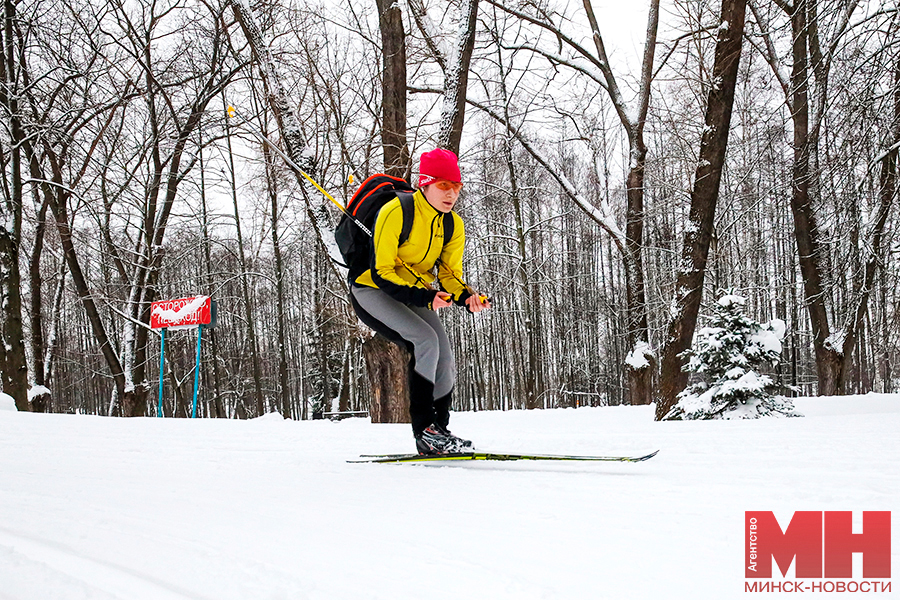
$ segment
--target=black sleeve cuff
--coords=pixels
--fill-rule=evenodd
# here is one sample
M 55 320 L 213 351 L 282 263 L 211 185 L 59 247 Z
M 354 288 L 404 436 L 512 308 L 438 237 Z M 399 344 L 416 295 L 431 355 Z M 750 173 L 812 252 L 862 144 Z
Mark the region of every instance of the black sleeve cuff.
M 413 288 L 413 301 L 410 303 L 416 306 L 423 307 L 432 308 L 432 304 L 438 293 L 436 290 L 432 290 L 419 288 Z
M 467 290 L 464 290 L 460 295 L 458 299 L 454 300 L 454 303 L 459 306 L 463 306 L 467 308 L 466 300 L 473 295 Z

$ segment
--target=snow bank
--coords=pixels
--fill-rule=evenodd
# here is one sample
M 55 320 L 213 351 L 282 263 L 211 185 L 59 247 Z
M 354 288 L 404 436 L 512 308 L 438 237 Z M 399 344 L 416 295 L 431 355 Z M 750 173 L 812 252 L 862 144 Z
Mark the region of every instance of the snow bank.
M 9 395 L 0 391 L 0 411 L 16 411 L 15 400 Z
M 278 411 L 273 411 L 253 418 L 252 421 L 273 421 L 280 422 L 284 421 L 284 417 Z

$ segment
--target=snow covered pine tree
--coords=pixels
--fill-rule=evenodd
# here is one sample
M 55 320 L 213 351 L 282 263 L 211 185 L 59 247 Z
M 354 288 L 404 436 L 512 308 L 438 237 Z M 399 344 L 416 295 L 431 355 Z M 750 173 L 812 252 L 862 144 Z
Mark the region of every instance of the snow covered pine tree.
M 714 313 L 711 324 L 698 332 L 693 348 L 683 354 L 689 359 L 683 370 L 702 376 L 702 380 L 694 383 L 679 394 L 677 403 L 667 415 L 666 420 L 740 419 L 759 418 L 765 416 L 798 416 L 790 399 L 773 396 L 774 383 L 770 377 L 759 373 L 754 369 L 765 362 L 778 364 L 782 350 L 781 341 L 784 337 L 785 325 L 779 318 L 762 325 L 744 315 L 745 298 L 726 290 L 714 306 Z

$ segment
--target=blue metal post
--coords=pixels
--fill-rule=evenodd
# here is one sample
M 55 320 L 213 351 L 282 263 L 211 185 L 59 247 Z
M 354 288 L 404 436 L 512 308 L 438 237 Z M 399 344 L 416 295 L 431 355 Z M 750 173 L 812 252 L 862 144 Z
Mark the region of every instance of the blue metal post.
M 201 349 L 202 332 L 203 328 L 201 324 L 198 328 L 197 338 L 196 359 L 195 373 L 193 397 L 192 418 L 196 418 L 199 383 Z
M 159 395 L 158 412 L 157 416 L 161 418 L 163 417 L 163 395 L 164 373 L 164 362 L 165 338 L 166 328 L 162 328 L 161 333 L 160 367 L 159 374 Z

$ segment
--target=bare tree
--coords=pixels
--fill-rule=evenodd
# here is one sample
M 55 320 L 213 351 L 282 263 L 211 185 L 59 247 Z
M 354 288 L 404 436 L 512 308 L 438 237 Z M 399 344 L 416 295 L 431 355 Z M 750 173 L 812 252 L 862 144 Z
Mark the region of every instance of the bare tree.
M 2 30 L 0 36 L 0 108 L 3 112 L 9 155 L 8 159 L 10 184 L 3 187 L 4 194 L 3 203 L 0 207 L 0 303 L 2 307 L 2 347 L 0 351 L 0 366 L 2 370 L 2 391 L 14 398 L 17 410 L 28 411 L 28 379 L 23 322 L 20 268 L 20 249 L 22 230 L 23 192 L 22 161 L 22 146 L 28 136 L 23 123 L 23 112 L 26 107 L 24 96 L 26 82 L 23 75 L 27 68 L 23 60 L 22 37 L 16 3 L 4 1 Z M 3 156 L 3 164 L 7 163 L 4 150 L 0 147 Z
M 659 397 L 656 408 L 656 419 L 661 420 L 677 402 L 678 395 L 687 385 L 688 375 L 681 369 L 684 363 L 683 354 L 691 345 L 699 312 L 710 244 L 714 233 L 713 229 L 721 179 L 728 143 L 744 30 L 746 0 L 723 0 L 705 122 L 692 194 L 688 225 L 685 230 L 680 266 L 676 282 L 672 313 L 662 353 Z
M 132 12 L 130 8 L 67 4 L 63 12 L 55 15 L 69 35 L 40 37 L 41 44 L 32 46 L 44 53 L 35 63 L 65 65 L 65 70 L 54 68 L 49 75 L 24 72 L 22 81 L 31 82 L 26 94 L 33 137 L 25 142 L 32 182 L 39 188 L 55 220 L 68 270 L 115 384 L 109 414 L 139 415 L 147 413 L 145 376 L 149 310 L 162 262 L 164 236 L 179 185 L 196 162 L 196 156 L 181 162 L 209 101 L 232 76 L 222 64 L 220 18 L 221 9 L 199 6 L 189 9 L 193 38 L 182 37 L 183 46 L 164 60 L 154 55 L 155 42 L 167 20 L 186 16 L 177 5 L 149 7 Z M 133 172 L 113 174 L 108 161 L 98 167 L 96 156 L 112 139 L 122 140 L 129 102 L 138 97 L 145 99 L 151 137 L 147 152 L 139 151 L 133 156 L 152 158 L 153 173 L 145 190 L 139 235 L 124 259 L 108 228 L 115 201 L 136 178 Z M 102 296 L 83 267 L 86 248 L 76 241 L 74 210 L 79 206 L 106 217 L 103 242 L 121 279 L 129 281 L 125 311 L 112 311 L 124 318 L 121 346 L 115 337 L 116 319 L 108 319 L 102 311 Z M 95 205 L 87 200 L 97 188 L 88 189 L 99 178 L 104 211 L 93 211 Z M 118 193 L 107 194 L 111 178 L 123 183 Z M 141 70 L 141 76 L 133 80 L 127 73 L 127 64 Z M 190 72 L 186 77 L 177 75 L 179 62 Z M 207 41 L 210 45 L 197 44 L 197 39 Z M 72 74 L 56 76 L 56 71 Z
M 277 123 L 282 142 L 285 147 L 283 152 L 269 140 L 262 140 L 288 163 L 298 182 L 306 210 L 316 234 L 316 239 L 321 250 L 329 257 L 337 254 L 328 250 L 335 247 L 321 210 L 316 210 L 312 201 L 309 181 L 303 176 L 303 172 L 312 177 L 316 175 L 314 155 L 305 140 L 302 128 L 281 81 L 278 65 L 254 16 L 247 5 L 233 0 L 228 0 L 250 48 L 262 79 L 266 101 Z M 338 280 L 343 280 L 333 261 L 329 261 L 329 267 Z
M 644 177 L 647 149 L 644 139 L 644 131 L 649 105 L 659 18 L 659 1 L 651 0 L 649 9 L 645 43 L 636 99 L 630 106 L 621 92 L 618 80 L 611 66 L 591 1 L 584 0 L 583 6 L 592 34 L 596 54 L 592 53 L 567 34 L 564 21 L 554 22 L 550 13 L 542 10 L 527 12 L 493 0 L 486 0 L 504 11 L 551 34 L 556 41 L 572 53 L 567 57 L 556 51 L 521 43 L 517 48 L 539 53 L 554 65 L 565 66 L 585 75 L 607 92 L 628 140 L 629 152 L 626 182 L 625 228 L 622 232 L 612 219 L 607 207 L 596 208 L 582 198 L 571 185 L 563 187 L 576 203 L 605 230 L 613 236 L 623 262 L 626 284 L 626 337 L 632 359 L 627 361 L 629 397 L 632 404 L 649 404 L 652 399 L 652 379 L 655 361 L 650 345 L 643 262 L 644 194 Z M 559 182 L 560 176 L 552 174 Z
M 262 388 L 262 381 L 259 343 L 257 339 L 255 320 L 252 316 L 253 309 L 249 281 L 250 276 L 247 261 L 238 196 L 238 186 L 234 152 L 231 139 L 231 129 L 226 120 L 226 144 L 228 160 L 228 171 L 237 246 L 237 255 L 240 272 L 240 277 L 244 318 L 252 368 L 253 385 L 256 414 L 260 416 L 268 412 Z M 269 158 L 269 149 L 263 144 L 264 157 Z M 289 414 L 282 414 L 286 419 Z
M 409 179 L 411 166 L 406 132 L 407 106 L 406 94 L 407 80 L 406 66 L 407 62 L 405 34 L 401 10 L 398 4 L 389 0 L 376 0 L 382 44 L 381 53 L 383 65 L 382 74 L 382 114 L 381 133 L 385 173 Z
M 282 415 L 286 418 L 291 417 L 290 391 L 288 375 L 287 341 L 285 307 L 286 300 L 285 287 L 284 263 L 282 254 L 280 226 L 281 216 L 281 209 L 279 201 L 278 171 L 275 167 L 275 158 L 267 147 L 263 143 L 263 151 L 265 159 L 266 179 L 267 188 L 266 192 L 269 197 L 271 208 L 271 234 L 274 258 L 273 267 L 276 289 L 277 344 L 278 348 L 278 376 Z
M 73 4 L 45 12 L 41 6 L 27 19 L 19 20 L 31 25 L 26 31 L 15 28 L 16 57 L 32 57 L 39 71 L 33 72 L 26 61 L 20 61 L 17 79 L 24 85 L 20 99 L 20 126 L 28 132 L 19 143 L 28 166 L 32 185 L 40 187 L 43 200 L 39 216 L 49 207 L 54 216 L 68 267 L 114 379 L 122 387 L 124 379 L 118 357 L 108 340 L 105 326 L 94 301 L 87 289 L 87 281 L 75 255 L 67 206 L 70 199 L 78 197 L 76 189 L 87 173 L 100 139 L 116 111 L 132 95 L 130 89 L 110 86 L 111 94 L 96 87 L 101 80 L 109 81 L 103 69 L 102 53 L 109 48 L 91 37 L 98 34 L 98 16 L 85 6 Z M 39 230 L 32 262 L 38 269 L 43 231 Z M 40 18 L 47 18 L 67 35 L 47 35 L 47 24 Z M 32 299 L 40 310 L 40 285 L 32 285 Z M 35 350 L 36 357 L 42 355 L 39 343 Z M 40 318 L 34 322 L 40 330 Z M 14 177 L 13 190 L 17 185 Z
M 194 139 L 210 101 L 220 94 L 240 65 L 228 67 L 222 16 L 226 8 L 208 6 L 208 28 L 198 28 L 194 33 L 208 44 L 203 56 L 196 58 L 206 63 L 199 67 L 190 82 L 167 81 L 165 76 L 155 73 L 159 68 L 152 58 L 152 35 L 165 13 L 147 15 L 146 25 L 133 23 L 130 15 L 123 9 L 118 16 L 130 40 L 129 51 L 136 62 L 142 67 L 145 79 L 145 99 L 153 133 L 151 152 L 153 170 L 150 185 L 146 192 L 143 231 L 137 249 L 141 259 L 133 270 L 128 305 L 129 318 L 125 324 L 124 366 L 128 380 L 120 408 L 122 416 L 138 416 L 146 414 L 148 386 L 144 386 L 151 303 L 154 299 L 164 254 L 160 251 L 180 183 L 197 163 L 197 155 L 189 156 L 186 164 L 182 165 L 188 145 Z M 192 93 L 183 98 L 185 108 L 177 109 L 172 91 L 188 88 Z M 175 143 L 167 153 L 166 147 L 168 136 L 175 137 Z M 191 56 L 185 52 L 174 55 L 174 67 L 179 59 Z M 159 104 L 165 107 L 166 117 L 160 115 Z M 163 123 L 172 128 L 166 132 Z
M 760 29 L 761 50 L 784 92 L 793 125 L 793 159 L 791 201 L 799 265 L 803 280 L 805 303 L 812 328 L 818 381 L 818 393 L 824 395 L 844 393 L 849 372 L 849 365 L 874 281 L 875 272 L 867 269 L 864 276 L 856 278 L 853 293 L 857 300 L 847 315 L 837 317 L 844 323 L 833 329 L 830 321 L 827 288 L 831 285 L 827 260 L 827 244 L 820 225 L 821 217 L 815 208 L 818 186 L 819 142 L 822 125 L 827 115 L 831 67 L 859 3 L 855 0 L 829 9 L 831 40 L 824 40 L 820 33 L 823 29 L 817 0 L 796 0 L 792 3 L 780 1 L 776 3 L 789 19 L 791 34 L 791 70 L 789 76 L 783 72 L 772 32 L 772 17 L 754 2 L 750 5 Z M 870 234 L 869 247 L 879 248 L 890 205 L 882 203 Z M 812 103 L 810 99 L 811 86 L 813 91 Z
M 408 3 L 412 16 L 425 39 L 427 47 L 444 74 L 444 101 L 438 131 L 438 145 L 458 154 L 464 125 L 468 78 L 477 33 L 479 0 L 463 0 L 459 5 L 458 26 L 452 29 L 456 32 L 455 38 L 449 48 L 443 48 L 422 0 L 410 0 Z

